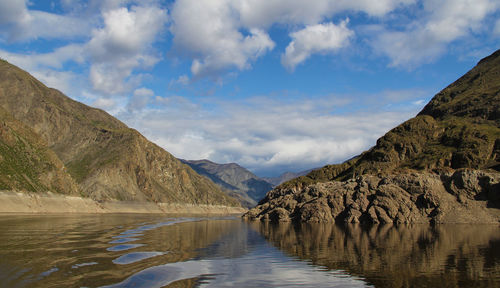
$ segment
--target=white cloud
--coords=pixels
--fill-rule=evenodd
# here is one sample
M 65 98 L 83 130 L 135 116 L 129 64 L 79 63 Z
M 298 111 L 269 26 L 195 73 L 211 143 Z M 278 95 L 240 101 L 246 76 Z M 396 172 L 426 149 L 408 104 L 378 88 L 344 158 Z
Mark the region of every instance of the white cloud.
M 29 72 L 36 78 L 45 84 L 46 86 L 57 89 L 68 95 L 74 95 L 78 93 L 78 89 L 80 88 L 83 81 L 82 76 L 72 71 L 63 71 L 64 62 L 73 61 L 77 63 L 82 63 L 84 60 L 83 54 L 84 48 L 82 45 L 69 45 L 58 48 L 52 52 L 40 54 L 23 54 L 11 53 L 6 51 L 0 50 L 0 57 L 21 68 Z
M 133 94 L 127 105 L 127 109 L 130 111 L 138 110 L 142 110 L 150 101 L 153 97 L 155 93 L 151 90 L 143 87 L 143 88 L 136 89 Z
M 132 75 L 135 69 L 152 67 L 160 59 L 155 55 L 152 45 L 155 41 L 157 36 L 162 30 L 167 20 L 167 11 L 155 6 L 142 7 L 140 6 L 133 6 L 129 9 L 123 7 L 108 11 L 103 12 L 104 26 L 100 29 L 96 29 L 92 32 L 93 36 L 88 45 L 90 56 L 92 60 L 92 64 L 90 70 L 90 80 L 94 89 L 99 92 L 107 94 L 115 94 L 124 93 L 129 91 L 140 82 L 137 75 Z
M 43 83 L 48 87 L 57 89 L 67 95 L 71 95 L 78 92 L 77 91 L 80 87 L 82 79 L 81 79 L 80 75 L 70 71 L 58 71 L 50 69 L 41 69 L 35 71 L 31 73 L 34 77 Z
M 453 0 L 437 1 L 425 0 L 423 3 L 423 11 L 420 11 L 424 16 L 406 25 L 402 31 L 398 31 L 383 29 L 378 33 L 376 33 L 372 44 L 376 51 L 390 57 L 392 66 L 413 66 L 432 61 L 446 51 L 447 45 L 461 37 L 465 37 L 476 31 L 480 30 L 482 26 L 482 22 L 488 15 L 493 13 L 500 8 L 500 2 L 493 0 Z
M 6 59 L 15 65 L 27 70 L 35 70 L 40 67 L 47 67 L 59 69 L 63 67 L 64 63 L 71 61 L 79 63 L 84 62 L 84 45 L 71 44 L 56 49 L 52 52 L 44 53 L 22 54 L 12 53 L 6 51 L 0 50 L 0 56 Z
M 81 99 L 87 103 L 105 109 L 126 109 L 127 103 L 120 105 L 117 100 L 140 85 L 144 75 L 140 73 L 140 69 L 148 69 L 156 64 L 160 59 L 153 46 L 158 36 L 164 28 L 168 16 L 167 11 L 158 7 L 156 1 L 140 1 L 142 6 L 118 7 L 130 1 L 112 1 L 93 1 L 86 3 L 79 1 L 66 1 L 62 3 L 65 9 L 70 9 L 71 4 L 76 11 L 71 10 L 72 15 L 87 16 L 91 19 L 98 19 L 102 17 L 101 27 L 87 31 L 89 38 L 77 44 L 68 44 L 45 53 L 18 54 L 0 50 L 0 57 L 28 71 L 48 86 L 62 90 L 66 94 L 76 99 Z M 16 16 L 11 20 L 4 18 L 0 18 L 0 25 L 16 20 L 25 14 L 29 18 L 38 13 L 45 13 L 47 17 L 57 18 L 62 15 L 51 14 L 44 12 L 28 10 L 24 1 L 0 2 L 0 6 L 7 8 L 12 6 L 9 11 Z M 79 64 L 83 71 L 88 71 L 88 75 L 78 74 L 82 72 L 64 71 L 70 62 Z M 92 99 L 87 99 L 82 91 L 90 88 L 85 85 L 85 76 L 92 86 Z M 139 107 L 138 94 L 130 97 L 132 102 L 127 108 Z M 57 30 L 59 26 L 79 26 L 53 22 L 54 27 L 49 29 L 45 33 Z M 52 36 L 44 38 L 61 37 L 60 33 L 56 32 Z M 29 27 L 36 26 L 34 22 L 30 22 Z M 35 31 L 39 27 L 32 27 Z M 1 9 L 0 14 L 5 11 Z
M 0 24 L 5 25 L 3 24 L 16 23 L 21 23 L 29 20 L 29 16 L 27 12 L 26 4 L 27 0 L 12 0 L 8 1 L 0 1 Z
M 275 23 L 296 25 L 294 24 L 316 24 L 335 14 L 347 11 L 363 12 L 370 16 L 379 17 L 384 16 L 400 6 L 414 3 L 417 0 L 381 0 L 377 1 L 367 0 L 317 0 L 313 1 L 293 0 L 241 0 L 239 1 L 232 1 L 232 5 L 240 14 L 241 20 L 244 25 L 248 27 L 268 27 Z
M 216 75 L 231 69 L 241 70 L 249 68 L 251 63 L 274 48 L 275 44 L 267 33 L 267 29 L 275 23 L 287 25 L 314 25 L 335 14 L 347 11 L 359 11 L 375 17 L 383 16 L 400 6 L 416 2 L 412 0 L 385 0 L 381 1 L 361 0 L 323 0 L 313 1 L 291 0 L 240 0 L 236 1 L 228 0 L 179 0 L 174 3 L 171 13 L 172 19 L 171 33 L 173 33 L 175 46 L 192 59 L 191 71 L 194 76 L 199 77 Z M 330 34 L 333 27 L 328 27 Z M 321 45 L 317 41 L 315 46 Z
M 417 100 L 412 102 L 413 105 L 421 106 L 425 104 L 426 102 L 425 100 L 421 99 Z
M 93 103 L 92 101 L 92 106 L 106 110 L 111 110 L 109 109 L 115 108 L 116 104 L 117 104 L 115 100 L 110 98 L 97 98 Z
M 174 43 L 178 48 L 191 54 L 193 60 L 191 68 L 192 75 L 201 76 L 234 68 L 241 70 L 249 67 L 251 62 L 274 48 L 274 43 L 266 32 L 260 29 L 244 27 L 240 24 L 237 16 L 231 6 L 229 0 L 214 1 L 204 0 L 178 0 L 174 5 L 171 12 L 173 24 L 170 29 L 174 35 Z M 247 30 L 247 35 L 241 34 L 240 29 Z
M 500 36 L 500 19 L 498 20 L 497 20 L 493 31 L 494 35 L 499 36 Z
M 347 26 L 348 20 L 344 20 L 338 25 L 331 23 L 320 24 L 307 26 L 303 29 L 290 34 L 291 38 L 293 39 L 287 47 L 285 52 L 282 56 L 282 64 L 289 70 L 293 71 L 297 65 L 308 59 L 312 54 L 321 53 L 332 53 L 349 44 L 349 40 L 354 34 L 354 32 L 348 29 Z
M 66 15 L 62 15 L 33 10 L 28 10 L 26 5 L 29 1 L 21 0 L 0 1 L 0 36 L 10 41 L 20 41 L 41 38 L 46 38 L 50 39 L 57 38 L 72 38 L 87 35 L 92 25 L 92 19 L 84 19 Z
M 183 85 L 188 85 L 190 80 L 188 76 L 186 75 L 181 75 L 176 79 L 171 81 L 169 85 L 170 86 L 174 86 L 178 84 Z
M 410 103 L 402 109 L 385 113 L 382 106 L 374 110 L 357 112 L 347 115 L 338 115 L 332 112 L 342 105 L 349 105 L 349 101 L 332 95 L 314 99 L 300 99 L 261 97 L 253 98 L 248 100 L 219 102 L 213 99 L 207 99 L 211 104 L 210 109 L 194 103 L 183 97 L 175 96 L 164 98 L 156 96 L 155 104 L 161 107 L 156 109 L 146 108 L 141 111 L 124 112 L 117 115 L 122 121 L 144 133 L 146 137 L 163 147 L 177 157 L 188 159 L 201 159 L 206 158 L 221 163 L 235 162 L 260 174 L 276 173 L 286 170 L 298 171 L 342 161 L 355 155 L 375 144 L 375 140 L 396 125 L 414 115 L 419 107 Z

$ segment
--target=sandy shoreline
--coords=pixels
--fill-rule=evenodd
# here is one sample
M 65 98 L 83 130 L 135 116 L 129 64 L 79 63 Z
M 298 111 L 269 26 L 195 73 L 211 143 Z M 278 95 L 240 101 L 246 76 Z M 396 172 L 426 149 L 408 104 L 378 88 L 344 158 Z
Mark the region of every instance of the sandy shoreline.
M 201 205 L 183 204 L 161 203 L 139 202 L 112 201 L 98 202 L 88 198 L 60 195 L 52 193 L 28 193 L 9 191 L 0 191 L 0 213 L 23 213 L 34 214 L 57 213 L 86 213 L 93 214 L 116 213 L 165 213 L 200 214 L 241 214 L 247 210 L 240 207 L 232 207 L 217 205 Z

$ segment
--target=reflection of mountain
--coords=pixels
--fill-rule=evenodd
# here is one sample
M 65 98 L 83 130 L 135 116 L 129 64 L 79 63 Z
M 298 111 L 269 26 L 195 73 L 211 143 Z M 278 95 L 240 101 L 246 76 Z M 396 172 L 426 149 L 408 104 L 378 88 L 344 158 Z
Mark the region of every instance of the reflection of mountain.
M 496 287 L 500 284 L 500 231 L 497 225 L 468 225 L 440 226 L 434 227 L 423 225 L 397 227 L 393 226 L 374 226 L 369 229 L 364 229 L 360 226 L 349 226 L 345 227 L 328 224 L 301 224 L 295 225 L 287 223 L 276 224 L 268 223 L 253 223 L 253 227 L 261 232 L 269 242 L 286 253 L 333 270 L 344 270 L 351 274 L 361 276 L 376 287 Z

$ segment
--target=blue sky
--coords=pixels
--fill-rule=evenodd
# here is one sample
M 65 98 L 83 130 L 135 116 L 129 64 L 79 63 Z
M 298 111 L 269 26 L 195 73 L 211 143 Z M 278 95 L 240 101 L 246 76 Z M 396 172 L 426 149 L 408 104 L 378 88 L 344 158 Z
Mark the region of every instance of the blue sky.
M 74 99 L 109 112 L 179 158 L 192 159 L 208 159 L 220 163 L 236 162 L 261 176 L 274 176 L 286 171 L 299 171 L 345 160 L 374 145 L 376 139 L 401 122 L 415 115 L 435 94 L 469 70 L 482 58 L 500 48 L 500 0 L 314 0 L 178 0 L 174 1 L 92 0 L 56 0 L 50 1 L 0 0 L 0 57 L 28 71 L 47 85 L 58 89 Z

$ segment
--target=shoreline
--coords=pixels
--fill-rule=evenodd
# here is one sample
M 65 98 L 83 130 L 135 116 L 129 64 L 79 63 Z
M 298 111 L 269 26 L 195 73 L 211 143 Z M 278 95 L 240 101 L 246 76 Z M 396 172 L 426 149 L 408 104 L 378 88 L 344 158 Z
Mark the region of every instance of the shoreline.
M 128 201 L 119 201 L 115 200 L 102 202 L 98 202 L 88 198 L 56 194 L 50 192 L 44 193 L 29 193 L 10 191 L 0 191 L 0 215 L 17 214 L 55 214 L 59 213 L 90 214 L 127 213 L 168 214 L 221 214 L 225 215 L 234 214 L 242 214 L 248 210 L 241 207 L 234 207 L 219 205 L 209 205 L 203 204 L 197 205 L 191 204 L 169 203 L 136 202 Z

